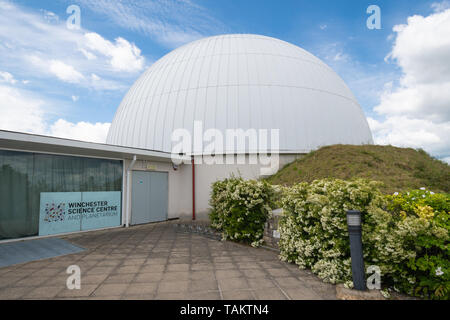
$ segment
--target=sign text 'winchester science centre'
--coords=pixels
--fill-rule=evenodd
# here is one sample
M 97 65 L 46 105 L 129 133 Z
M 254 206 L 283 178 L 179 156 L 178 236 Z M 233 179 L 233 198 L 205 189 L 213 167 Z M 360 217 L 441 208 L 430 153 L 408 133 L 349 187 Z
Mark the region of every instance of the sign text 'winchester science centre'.
M 41 193 L 40 208 L 39 235 L 48 235 L 96 229 L 119 226 L 121 223 L 121 191 L 112 191 L 110 192 L 63 192 Z

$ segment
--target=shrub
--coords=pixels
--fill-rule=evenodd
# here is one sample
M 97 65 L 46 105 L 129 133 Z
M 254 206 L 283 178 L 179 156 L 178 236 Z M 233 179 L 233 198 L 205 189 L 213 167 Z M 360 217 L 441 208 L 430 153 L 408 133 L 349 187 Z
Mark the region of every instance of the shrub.
M 286 189 L 283 199 L 284 214 L 280 221 L 280 258 L 285 261 L 294 262 L 301 268 L 309 268 L 326 282 L 343 283 L 351 287 L 351 265 L 346 218 L 346 210 L 351 209 L 361 210 L 362 214 L 362 236 L 365 266 L 376 265 L 381 268 L 383 286 L 391 286 L 400 291 L 417 296 L 435 299 L 449 299 L 449 293 L 449 196 L 444 194 L 434 194 L 425 190 L 416 190 L 403 194 L 396 194 L 392 196 L 383 196 L 378 189 L 378 183 L 364 180 L 348 181 L 325 179 L 313 181 L 311 184 L 301 183 Z
M 380 253 L 385 256 L 386 263 L 391 267 L 390 273 L 394 285 L 400 290 L 409 294 L 434 299 L 449 299 L 450 291 L 450 263 L 449 240 L 450 224 L 449 220 L 450 198 L 449 194 L 437 194 L 424 189 L 415 190 L 401 194 L 397 193 L 391 196 L 387 196 L 388 202 L 387 208 L 393 215 L 395 222 L 395 226 L 387 239 L 386 247 L 380 249 Z
M 436 194 L 424 189 L 386 196 L 379 191 L 380 183 L 361 179 L 350 181 L 331 179 L 316 180 L 311 183 L 300 183 L 290 187 L 271 186 L 264 181 L 245 180 L 241 178 L 232 177 L 213 184 L 211 202 L 212 209 L 210 216 L 212 226 L 222 231 L 223 238 L 251 243 L 254 247 L 263 243 L 264 225 L 274 204 L 283 206 L 284 211 L 279 223 L 280 239 L 280 258 L 285 261 L 296 263 L 302 269 L 309 268 L 325 282 L 343 283 L 347 286 L 352 286 L 351 262 L 346 215 L 346 211 L 351 209 L 362 211 L 362 236 L 365 266 L 376 265 L 381 269 L 383 286 L 412 295 L 432 299 L 449 299 L 450 286 L 449 219 L 450 198 L 448 194 Z
M 414 190 L 400 194 L 396 192 L 392 195 L 385 196 L 389 200 L 388 206 L 388 210 L 394 214 L 398 214 L 404 217 L 408 216 L 423 217 L 419 214 L 426 207 L 432 208 L 433 215 L 441 213 L 448 213 L 450 210 L 450 201 L 449 194 L 440 194 L 429 191 L 422 187 L 420 190 Z
M 223 238 L 251 243 L 254 246 L 260 246 L 263 242 L 264 225 L 271 211 L 274 199 L 274 189 L 271 185 L 264 181 L 245 180 L 240 177 L 230 177 L 230 178 L 213 183 L 210 204 L 212 209 L 210 214 L 211 226 L 222 231 Z
M 279 224 L 280 238 L 279 244 L 280 250 L 280 258 L 285 261 L 294 262 L 301 268 L 309 268 L 326 282 L 336 283 L 345 282 L 351 286 L 351 265 L 349 243 L 346 219 L 346 210 L 354 209 L 366 213 L 362 216 L 363 224 L 363 230 L 364 256 L 366 263 L 377 264 L 372 244 L 378 240 L 373 235 L 377 233 L 377 237 L 382 237 L 383 233 L 377 231 L 388 223 L 389 215 L 379 208 L 386 202 L 376 187 L 379 183 L 362 180 L 349 181 L 325 179 L 315 181 L 310 184 L 306 183 L 301 183 L 287 189 L 282 201 L 284 212 Z

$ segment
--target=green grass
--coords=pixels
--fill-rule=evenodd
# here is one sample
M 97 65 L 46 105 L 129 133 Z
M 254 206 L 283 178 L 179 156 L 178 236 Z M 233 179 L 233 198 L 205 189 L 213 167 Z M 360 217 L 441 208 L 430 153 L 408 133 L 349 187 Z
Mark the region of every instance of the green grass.
M 428 155 L 425 151 L 408 148 L 400 148 L 389 146 L 366 145 L 362 146 L 344 145 L 333 145 L 316 150 L 287 165 L 274 175 L 266 179 L 272 184 L 291 185 L 300 182 L 310 182 L 317 179 L 328 178 L 337 178 L 347 180 L 355 178 L 365 178 L 383 182 L 382 192 L 389 193 L 424 187 L 435 192 L 450 192 L 450 169 L 449 165 Z

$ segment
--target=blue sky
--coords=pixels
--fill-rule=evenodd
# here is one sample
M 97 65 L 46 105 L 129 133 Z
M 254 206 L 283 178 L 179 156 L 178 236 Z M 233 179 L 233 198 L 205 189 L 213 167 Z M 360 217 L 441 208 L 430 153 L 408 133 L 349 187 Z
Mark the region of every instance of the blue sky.
M 448 43 L 439 38 L 444 34 L 450 35 L 447 13 L 450 7 L 448 1 L 400 0 L 380 1 L 344 0 L 340 1 L 260 0 L 184 0 L 180 1 L 158 0 L 147 1 L 63 0 L 42 1 L 0 0 L 0 98 L 7 102 L 3 107 L 0 128 L 84 139 L 101 140 L 120 102 L 127 90 L 145 69 L 162 56 L 180 45 L 205 36 L 228 33 L 252 33 L 272 36 L 295 44 L 311 52 L 333 68 L 346 82 L 353 91 L 365 112 L 378 143 L 404 146 L 421 147 L 435 155 L 448 161 L 450 154 L 448 141 L 450 97 L 439 97 L 440 109 L 434 110 L 432 118 L 426 106 L 407 107 L 401 114 L 390 109 L 393 101 L 409 93 L 412 98 L 426 91 L 416 83 L 423 83 L 421 79 L 410 80 L 417 66 L 431 59 L 436 52 L 443 61 L 450 60 Z M 427 32 L 436 37 L 437 49 L 420 59 L 421 49 L 416 47 L 417 54 L 408 56 L 408 46 L 415 47 L 408 35 L 413 31 L 427 38 Z M 81 8 L 81 30 L 68 30 L 66 26 L 67 7 L 74 4 Z M 381 9 L 381 30 L 369 30 L 365 24 L 369 15 L 365 12 L 369 5 L 378 5 Z M 11 113 L 19 109 L 30 116 L 26 123 Z M 408 17 L 419 15 L 430 20 L 409 21 Z M 418 128 L 424 132 L 412 139 L 408 129 L 418 133 Z M 391 124 L 398 123 L 400 116 L 403 120 L 401 130 Z M 445 29 L 438 32 L 429 31 L 435 25 Z M 393 31 L 397 25 L 406 25 L 405 30 Z M 64 132 L 60 121 L 73 130 Z M 445 78 L 439 84 L 446 84 L 449 79 Z M 90 133 L 88 138 L 78 131 Z

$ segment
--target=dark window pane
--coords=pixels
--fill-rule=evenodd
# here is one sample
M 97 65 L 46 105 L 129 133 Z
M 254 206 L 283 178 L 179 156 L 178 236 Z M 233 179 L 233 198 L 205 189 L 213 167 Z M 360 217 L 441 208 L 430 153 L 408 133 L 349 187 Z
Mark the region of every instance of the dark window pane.
M 39 228 L 40 192 L 74 192 L 97 191 L 122 191 L 122 162 L 117 160 L 98 159 L 55 155 L 28 153 L 22 152 L 0 150 L 0 239 L 9 239 L 37 235 Z

